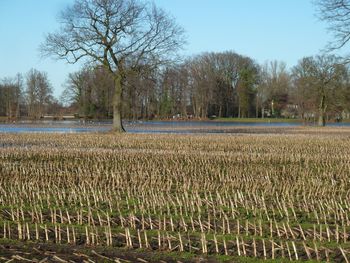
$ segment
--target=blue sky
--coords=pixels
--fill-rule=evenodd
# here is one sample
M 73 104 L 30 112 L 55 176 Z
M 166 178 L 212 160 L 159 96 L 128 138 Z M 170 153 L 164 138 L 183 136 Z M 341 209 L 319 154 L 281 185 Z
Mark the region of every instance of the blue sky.
M 176 18 L 177 22 L 185 28 L 188 39 L 188 45 L 183 49 L 183 54 L 188 55 L 196 54 L 207 51 L 219 51 L 232 50 L 238 53 L 252 57 L 259 63 L 263 63 L 268 60 L 277 60 L 286 62 L 289 67 L 294 66 L 301 57 L 318 54 L 331 38 L 331 35 L 327 33 L 325 24 L 318 21 L 312 0 L 154 0 L 155 4 L 166 10 Z M 17 72 L 24 73 L 33 68 L 47 72 L 57 97 L 63 89 L 62 85 L 67 77 L 68 73 L 79 69 L 79 65 L 68 65 L 61 61 L 40 58 L 38 48 L 46 33 L 51 32 L 58 28 L 57 15 L 64 6 L 73 2 L 73 0 L 0 0 L 0 79 L 9 76 L 14 76 Z

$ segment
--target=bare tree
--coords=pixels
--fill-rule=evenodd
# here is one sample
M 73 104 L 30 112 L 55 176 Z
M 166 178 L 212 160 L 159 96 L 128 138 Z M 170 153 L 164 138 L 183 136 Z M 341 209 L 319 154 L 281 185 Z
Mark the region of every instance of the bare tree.
M 329 28 L 328 26 L 329 31 L 333 33 L 334 39 L 329 45 L 329 51 L 337 49 L 344 47 L 350 40 L 350 0 L 317 0 L 316 3 L 319 8 L 318 12 L 320 19 L 329 23 Z
M 91 113 L 92 105 L 92 97 L 91 99 L 93 76 L 93 70 L 88 68 L 84 68 L 77 72 L 70 73 L 67 80 L 66 79 L 65 88 L 63 92 L 62 91 L 61 100 L 66 104 L 70 104 L 75 106 L 79 117 L 83 117 L 85 118 L 90 117 Z
M 285 62 L 271 61 L 265 63 L 260 70 L 260 81 L 257 90 L 257 103 L 261 108 L 262 113 L 262 117 L 264 117 L 265 112 L 268 108 L 271 116 L 281 116 L 282 111 L 285 107 L 287 103 L 288 99 L 288 93 L 290 86 L 290 76 L 286 68 Z
M 45 43 L 42 44 L 41 49 L 44 55 L 52 55 L 59 59 L 64 59 L 69 63 L 75 63 L 83 58 L 87 61 L 101 64 L 113 75 L 115 87 L 113 101 L 113 130 L 117 132 L 124 131 L 122 124 L 122 95 L 125 84 L 126 75 L 129 70 L 137 71 L 140 65 L 147 64 L 159 65 L 161 63 L 168 62 L 184 43 L 184 31 L 166 12 L 152 4 L 136 0 L 76 0 L 74 4 L 63 11 L 60 16 L 61 28 L 58 32 L 47 35 Z
M 194 117 L 199 118 L 208 118 L 208 110 L 213 98 L 213 92 L 215 85 L 215 72 L 214 72 L 209 53 L 206 53 L 195 57 L 190 61 L 189 66 L 190 77 L 189 84 L 191 91 L 191 100 L 193 111 Z
M 16 119 L 20 117 L 20 109 L 22 97 L 22 89 L 23 85 L 22 76 L 18 74 L 13 78 L 7 77 L 0 81 L 0 115 L 4 114 L 7 116 L 8 120 Z
M 306 120 L 311 118 L 314 114 L 314 109 L 317 108 L 317 99 L 318 97 L 314 95 L 317 94 L 317 89 L 315 88 L 313 76 L 311 73 L 311 68 L 310 64 L 311 58 L 305 57 L 300 60 L 297 65 L 292 68 L 292 83 L 293 83 L 291 91 L 291 98 L 293 102 L 297 107 L 298 113 L 300 118 Z
M 50 102 L 51 97 L 52 99 L 52 89 L 48 79 L 47 73 L 39 71 L 35 69 L 31 69 L 27 74 L 26 83 L 26 96 L 28 108 L 28 115 L 33 118 L 41 118 L 45 112 L 47 106 Z
M 216 103 L 219 106 L 217 115 L 220 117 L 225 116 L 234 116 L 234 109 L 236 105 L 239 109 L 239 104 L 237 96 L 238 95 L 237 90 L 239 77 L 240 65 L 240 61 L 242 60 L 242 56 L 235 53 L 236 52 L 229 51 L 225 52 L 217 53 L 212 53 L 210 56 L 212 61 L 216 77 L 216 86 L 214 91 Z M 234 102 L 237 97 L 237 103 Z
M 298 92 L 310 95 L 312 98 L 304 98 L 300 102 L 310 101 L 314 104 L 318 112 L 318 126 L 325 126 L 326 122 L 326 116 L 329 111 L 329 109 L 332 104 L 336 104 L 340 102 L 335 95 L 340 92 L 345 83 L 346 86 L 347 71 L 346 67 L 339 63 L 339 58 L 330 55 L 326 56 L 320 56 L 303 58 L 293 70 L 294 74 L 293 75 L 294 80 L 297 85 Z
M 241 57 L 239 63 L 239 72 L 236 87 L 238 103 L 238 117 L 241 118 L 251 117 L 251 114 L 254 110 L 254 101 L 256 98 L 256 89 L 259 79 L 259 67 L 251 58 L 247 57 Z

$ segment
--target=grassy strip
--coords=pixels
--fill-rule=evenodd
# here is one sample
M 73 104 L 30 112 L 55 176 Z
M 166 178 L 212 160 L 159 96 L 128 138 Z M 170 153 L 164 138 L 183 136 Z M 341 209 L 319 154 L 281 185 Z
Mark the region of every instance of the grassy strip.
M 279 118 L 215 118 L 213 121 L 233 122 L 242 123 L 302 123 L 303 121 L 299 119 L 295 119 Z

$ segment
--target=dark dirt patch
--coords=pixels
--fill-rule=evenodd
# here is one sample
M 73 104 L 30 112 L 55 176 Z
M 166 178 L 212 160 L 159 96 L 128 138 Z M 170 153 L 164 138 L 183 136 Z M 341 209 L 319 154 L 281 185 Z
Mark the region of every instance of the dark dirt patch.
M 217 262 L 217 260 L 213 258 L 196 257 L 185 254 L 181 255 L 180 253 L 176 254 L 165 252 L 157 252 L 145 250 L 130 250 L 122 248 L 89 247 L 85 246 L 77 246 L 41 243 L 25 242 L 13 242 L 9 241 L 8 245 L 4 243 L 0 244 L 0 262 L 72 262 L 155 262 L 166 262 L 173 263 L 182 262 L 186 263 L 203 262 Z

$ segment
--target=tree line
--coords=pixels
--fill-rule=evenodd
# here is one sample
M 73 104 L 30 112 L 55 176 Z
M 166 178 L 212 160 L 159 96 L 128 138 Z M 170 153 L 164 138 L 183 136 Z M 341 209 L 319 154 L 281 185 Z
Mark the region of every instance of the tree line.
M 167 66 L 153 67 L 144 65 L 136 70 L 126 70 L 122 107 L 122 117 L 131 120 L 160 118 L 165 119 L 173 118 L 180 119 L 196 119 L 236 117 L 241 118 L 263 118 L 272 117 L 296 118 L 311 121 L 317 121 L 323 126 L 326 120 L 338 120 L 348 117 L 350 110 L 350 75 L 349 67 L 342 63 L 340 59 L 332 55 L 323 55 L 302 58 L 297 65 L 289 69 L 284 62 L 273 61 L 260 65 L 250 58 L 231 51 L 205 53 L 185 59 L 183 62 Z M 102 66 L 97 65 L 83 68 L 69 75 L 65 83 L 65 88 L 59 100 L 52 97 L 52 89 L 46 73 L 32 69 L 24 77 L 19 74 L 12 78 L 4 78 L 0 85 L 0 114 L 11 119 L 22 116 L 38 119 L 46 115 L 59 116 L 67 112 L 81 118 L 105 119 L 113 117 L 113 107 L 114 81 L 113 76 Z
M 188 119 L 188 118 L 203 119 L 214 117 L 225 118 L 229 117 L 248 118 L 253 117 L 257 118 L 276 117 L 295 118 L 320 121 L 321 126 L 326 119 L 337 119 L 346 118 L 350 110 L 350 81 L 349 68 L 341 62 L 340 58 L 330 55 L 323 55 L 302 58 L 297 65 L 289 69 L 284 62 L 273 61 L 260 65 L 251 58 L 230 51 L 215 53 L 204 53 L 187 59 L 183 62 L 170 66 L 155 68 L 141 68 L 137 73 L 130 70 L 126 76 L 122 108 L 123 118 L 130 119 L 177 118 Z M 80 117 L 97 118 L 107 118 L 112 117 L 113 107 L 113 77 L 101 67 L 97 66 L 83 69 L 69 75 L 62 98 L 65 103 L 73 106 Z
M 46 114 L 58 115 L 59 111 L 62 107 L 59 101 L 53 97 L 53 91 L 46 72 L 42 72 L 32 68 L 29 72 L 24 75 L 19 73 L 14 77 L 6 77 L 0 81 L 0 116 L 6 117 L 7 121 L 13 121 L 25 117 L 32 119 L 38 119 L 43 118 Z

